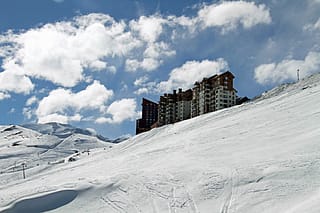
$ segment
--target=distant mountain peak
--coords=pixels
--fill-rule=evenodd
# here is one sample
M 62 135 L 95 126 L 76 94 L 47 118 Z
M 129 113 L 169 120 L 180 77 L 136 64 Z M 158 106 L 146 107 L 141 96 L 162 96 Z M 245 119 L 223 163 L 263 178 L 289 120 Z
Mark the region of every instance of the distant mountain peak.
M 111 142 L 113 141 L 101 135 L 97 134 L 93 131 L 91 130 L 78 128 L 68 124 L 63 124 L 55 122 L 49 122 L 51 123 L 39 124 L 35 124 L 29 123 L 31 124 L 25 124 L 21 125 L 21 126 L 41 133 L 55 136 L 59 138 L 64 139 L 71 136 L 71 135 L 78 134 L 89 136 L 92 136 L 97 138 L 100 140 L 107 142 Z

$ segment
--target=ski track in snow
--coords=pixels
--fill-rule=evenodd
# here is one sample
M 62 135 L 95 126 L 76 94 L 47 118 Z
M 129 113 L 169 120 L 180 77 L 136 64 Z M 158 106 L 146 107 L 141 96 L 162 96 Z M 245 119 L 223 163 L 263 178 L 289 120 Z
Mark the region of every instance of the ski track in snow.
M 232 208 L 231 208 L 236 198 L 237 194 L 239 179 L 239 174 L 237 170 L 238 169 L 233 169 L 231 173 L 230 177 L 227 183 L 227 186 L 225 186 L 226 195 L 226 199 L 221 209 L 220 213 L 229 213 L 236 212 L 236 210 L 233 211 Z

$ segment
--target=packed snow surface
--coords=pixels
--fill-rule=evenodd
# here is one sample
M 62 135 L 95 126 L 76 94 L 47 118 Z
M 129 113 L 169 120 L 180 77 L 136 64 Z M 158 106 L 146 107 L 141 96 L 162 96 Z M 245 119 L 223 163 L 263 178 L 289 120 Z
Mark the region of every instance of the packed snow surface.
M 320 213 L 320 75 L 314 75 L 297 83 L 283 85 L 263 94 L 252 102 L 238 106 L 204 115 L 185 121 L 155 129 L 137 136 L 117 145 L 93 149 L 90 153 L 81 153 L 75 157 L 75 161 L 66 161 L 48 166 L 46 161 L 41 161 L 42 155 L 34 155 L 33 146 L 20 150 L 21 145 L 34 144 L 27 138 L 37 138 L 37 132 L 28 131 L 23 134 L 29 136 L 15 141 L 16 146 L 4 138 L 13 133 L 9 126 L 1 127 L 0 154 L 1 169 L 0 180 L 0 212 L 6 213 L 11 212 L 136 212 L 154 213 L 163 212 L 181 212 L 198 213 L 202 212 L 225 213 L 260 213 L 264 212 L 299 213 L 303 212 L 312 213 Z M 13 170 L 17 159 L 11 156 L 18 156 L 22 159 L 28 157 L 29 163 L 38 159 L 38 165 L 26 169 L 26 179 L 22 179 L 22 169 Z M 50 143 L 51 137 L 47 136 L 48 145 L 56 146 Z

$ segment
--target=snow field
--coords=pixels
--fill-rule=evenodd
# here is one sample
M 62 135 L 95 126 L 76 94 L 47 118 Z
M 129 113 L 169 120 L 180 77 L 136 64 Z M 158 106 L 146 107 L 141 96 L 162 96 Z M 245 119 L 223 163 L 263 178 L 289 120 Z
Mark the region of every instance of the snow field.
M 257 213 L 272 213 L 276 212 L 293 213 L 303 212 L 314 213 L 320 212 L 320 142 L 320 75 L 314 75 L 295 84 L 284 85 L 264 94 L 253 102 L 208 114 L 174 124 L 158 128 L 134 137 L 109 149 L 101 148 L 91 150 L 90 155 L 82 154 L 73 162 L 66 162 L 49 167 L 45 170 L 31 173 L 25 180 L 17 179 L 9 180 L 11 173 L 0 174 L 0 182 L 5 183 L 0 186 L 0 212 L 17 212 L 17 208 L 23 208 L 37 203 L 42 199 L 49 201 L 48 197 L 53 196 L 58 199 L 53 199 L 46 205 L 49 212 L 173 212 Z M 35 212 L 40 212 L 41 208 L 37 207 Z

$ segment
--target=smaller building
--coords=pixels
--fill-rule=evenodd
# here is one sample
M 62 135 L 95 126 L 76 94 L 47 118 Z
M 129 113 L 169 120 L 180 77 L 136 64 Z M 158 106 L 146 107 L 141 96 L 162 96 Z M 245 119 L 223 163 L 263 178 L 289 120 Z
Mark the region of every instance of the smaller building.
M 142 118 L 137 120 L 136 121 L 136 134 L 137 134 L 150 130 L 152 127 L 158 120 L 158 104 L 147 99 L 143 98 L 142 101 Z

